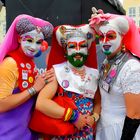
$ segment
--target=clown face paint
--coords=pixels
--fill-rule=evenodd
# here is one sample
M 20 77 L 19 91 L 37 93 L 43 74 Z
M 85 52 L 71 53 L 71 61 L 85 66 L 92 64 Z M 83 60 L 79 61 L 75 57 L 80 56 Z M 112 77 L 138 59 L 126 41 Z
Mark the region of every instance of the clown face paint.
M 85 38 L 79 37 L 72 37 L 74 38 L 70 38 L 67 43 L 67 58 L 70 63 L 75 67 L 79 67 L 83 66 L 87 58 L 88 52 L 88 47 L 87 40 Z
M 21 36 L 21 47 L 23 51 L 26 55 L 30 57 L 34 57 L 40 50 L 41 44 L 42 46 L 42 41 L 44 40 L 44 36 L 43 36 L 42 32 L 38 32 L 37 30 L 33 30 L 33 31 L 26 33 L 22 35 Z
M 109 55 L 113 53 L 120 47 L 122 39 L 122 37 L 117 30 L 112 27 L 108 25 L 104 25 L 106 26 L 101 26 L 99 29 L 99 37 L 100 35 L 99 40 L 99 42 L 102 48 L 102 52 L 103 51 L 105 55 Z

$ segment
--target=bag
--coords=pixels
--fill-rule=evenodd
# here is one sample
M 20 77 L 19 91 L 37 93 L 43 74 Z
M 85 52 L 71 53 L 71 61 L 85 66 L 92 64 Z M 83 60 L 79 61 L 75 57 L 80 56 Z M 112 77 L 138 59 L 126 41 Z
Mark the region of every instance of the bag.
M 77 130 L 73 124 L 69 122 L 64 122 L 63 119 L 58 119 L 52 118 L 44 114 L 37 110 L 35 110 L 31 119 L 29 126 L 32 130 L 43 133 L 44 134 L 59 136 L 62 136 L 74 134 L 76 131 Z M 61 106 L 65 107 L 63 108 L 67 108 L 69 107 L 73 109 L 77 109 L 76 105 L 75 105 L 73 100 L 71 98 L 64 96 L 58 96 L 53 99 L 53 100 Z

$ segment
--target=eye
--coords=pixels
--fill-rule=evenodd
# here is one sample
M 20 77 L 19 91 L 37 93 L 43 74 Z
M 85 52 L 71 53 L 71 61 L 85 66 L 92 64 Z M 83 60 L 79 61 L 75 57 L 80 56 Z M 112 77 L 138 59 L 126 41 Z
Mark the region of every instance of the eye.
M 108 35 L 108 38 L 111 39 L 115 39 L 116 37 L 116 35 L 112 34 Z
M 33 42 L 32 39 L 27 39 L 28 42 L 32 43 Z
M 101 34 L 99 37 L 100 40 L 103 40 L 104 38 L 103 34 L 102 36 Z
M 68 47 L 71 48 L 75 48 L 75 45 L 73 44 L 69 44 Z
M 81 43 L 80 48 L 85 48 L 89 45 L 85 44 L 82 44 Z
M 113 35 L 108 35 L 108 38 L 111 39 L 113 38 Z
M 36 44 L 41 44 L 43 42 L 41 41 L 37 41 Z
M 68 42 L 68 48 L 73 49 L 71 48 L 76 48 L 77 44 L 76 42 Z

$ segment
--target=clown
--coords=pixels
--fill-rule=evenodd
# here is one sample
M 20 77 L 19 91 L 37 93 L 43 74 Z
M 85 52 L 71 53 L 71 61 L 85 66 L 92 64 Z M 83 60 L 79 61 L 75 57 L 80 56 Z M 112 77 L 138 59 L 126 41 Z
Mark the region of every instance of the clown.
M 47 81 L 52 80 L 45 74 L 51 74 L 51 71 L 47 72 L 42 75 L 37 75 L 37 70 L 33 61 L 33 58 L 41 55 L 43 50 L 47 49 L 47 46 L 42 45 L 46 37 L 50 36 L 53 30 L 53 26 L 48 22 L 31 16 L 25 15 L 18 15 L 13 22 L 8 30 L 4 40 L 0 47 L 0 105 L 0 139 L 3 140 L 33 140 L 37 139 L 37 135 L 34 134 L 28 127 L 29 122 L 35 101 L 35 97 L 34 95 L 38 93 L 45 85 L 45 81 L 47 78 Z
M 36 109 L 53 118 L 61 119 L 64 121 L 70 122 L 77 128 L 77 132 L 72 135 L 62 136 L 52 136 L 52 139 L 65 139 L 65 138 L 74 140 L 79 139 L 94 139 L 93 134 L 93 124 L 98 120 L 100 111 L 100 98 L 99 93 L 97 89 L 98 85 L 98 74 L 99 76 L 98 70 L 94 68 L 96 63 L 96 54 L 95 50 L 90 52 L 93 48 L 92 44 L 95 38 L 93 32 L 88 25 L 75 26 L 65 25 L 61 25 L 55 29 L 54 34 L 52 41 L 52 47 L 49 58 L 50 57 L 56 53 L 58 57 L 56 61 L 53 56 L 53 60 L 49 59 L 49 68 L 51 63 L 56 65 L 53 65 L 55 72 L 57 80 L 45 86 L 43 90 L 40 93 L 37 100 Z M 51 99 L 55 96 L 60 96 L 56 91 L 57 89 L 61 89 L 61 96 L 65 96 L 69 98 L 74 100 L 74 102 L 78 109 L 73 109 L 69 107 L 65 108 L 57 104 Z M 86 66 L 85 64 L 89 63 L 92 62 L 92 66 L 90 67 Z M 93 100 L 95 97 L 95 106 L 93 110 Z M 93 59 L 89 60 L 88 57 Z M 63 59 L 65 55 L 65 60 Z M 94 65 L 93 63 L 94 60 Z M 96 92 L 96 97 L 95 95 Z
M 140 105 L 140 78 L 139 80 L 140 72 L 140 65 L 139 61 L 140 53 L 140 48 L 139 46 L 140 42 L 139 38 L 140 38 L 139 32 L 134 22 L 130 17 L 110 14 L 105 14 L 101 11 L 94 12 L 90 20 L 90 26 L 95 29 L 99 36 L 99 42 L 103 52 L 106 56 L 106 57 L 101 68 L 100 74 L 100 78 L 99 83 L 101 95 L 101 109 L 102 107 L 101 113 L 100 120 L 98 124 L 96 136 L 96 140 L 135 140 L 139 140 L 140 136 L 140 126 L 139 128 L 140 120 L 140 114 L 138 106 Z

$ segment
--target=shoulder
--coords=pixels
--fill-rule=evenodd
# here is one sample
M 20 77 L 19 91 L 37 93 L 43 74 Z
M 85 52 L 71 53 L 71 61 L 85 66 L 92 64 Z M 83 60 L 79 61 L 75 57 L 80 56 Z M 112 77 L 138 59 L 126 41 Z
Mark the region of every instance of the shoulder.
M 9 73 L 9 74 L 13 73 L 17 75 L 18 71 L 17 65 L 15 60 L 11 57 L 6 57 L 0 65 L 0 73 L 2 74 L 6 73 L 4 74 Z
M 1 67 L 10 68 L 17 67 L 16 61 L 11 57 L 6 57 L 0 65 Z
M 140 72 L 140 61 L 139 61 L 136 59 L 131 59 L 127 61 L 124 65 L 122 69 L 122 71 L 123 73 L 128 72 L 126 73 L 132 72 L 136 72 L 136 71 Z

